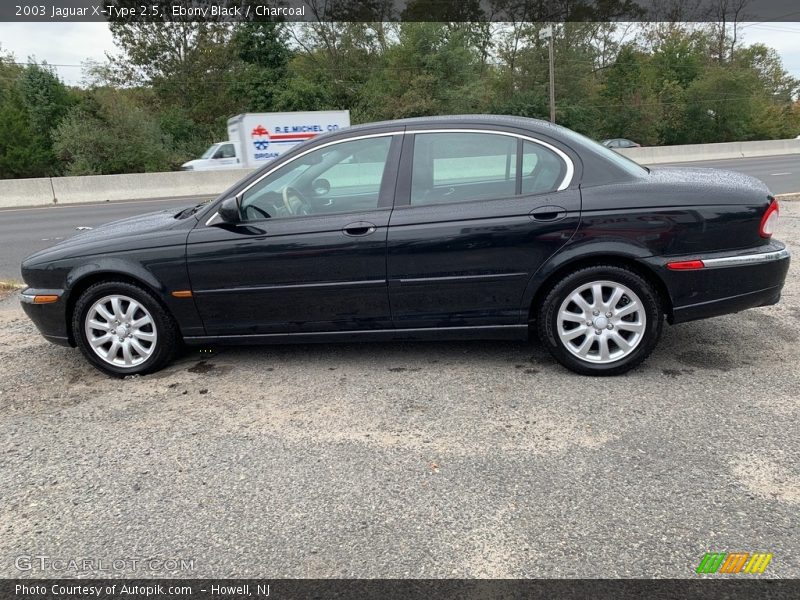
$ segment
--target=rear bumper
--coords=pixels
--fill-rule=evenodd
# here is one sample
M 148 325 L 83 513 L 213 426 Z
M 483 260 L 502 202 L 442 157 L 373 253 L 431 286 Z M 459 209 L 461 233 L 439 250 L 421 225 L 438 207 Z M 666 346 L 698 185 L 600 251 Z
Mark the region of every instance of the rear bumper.
M 66 315 L 66 302 L 64 297 L 63 290 L 39 289 L 27 288 L 20 293 L 20 300 L 23 310 L 32 321 L 43 336 L 49 341 L 58 345 L 71 346 L 67 328 Z M 36 296 L 51 296 L 59 296 L 55 302 L 40 304 L 35 303 Z
M 790 251 L 782 243 L 775 241 L 765 246 L 743 251 L 694 256 L 686 260 L 703 260 L 704 267 L 696 270 L 672 271 L 666 267 L 666 263 L 683 259 L 679 257 L 662 258 L 662 275 L 669 292 L 673 307 L 670 322 L 677 323 L 732 313 L 751 308 L 774 304 L 779 301 L 790 263 Z
M 782 285 L 774 287 L 697 304 L 674 308 L 671 323 L 678 323 L 701 319 L 733 313 L 752 308 L 775 304 L 780 300 Z

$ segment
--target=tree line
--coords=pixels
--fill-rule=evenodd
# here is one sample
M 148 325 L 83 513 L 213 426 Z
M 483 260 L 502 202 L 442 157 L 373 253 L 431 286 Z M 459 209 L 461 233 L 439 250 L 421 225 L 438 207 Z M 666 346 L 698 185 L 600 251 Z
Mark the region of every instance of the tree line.
M 84 86 L 67 87 L 46 63 L 19 64 L 10 54 L 0 53 L 0 178 L 145 172 L 172 170 L 226 136 L 226 120 L 237 113 L 349 109 L 353 123 L 437 114 L 489 113 L 548 118 L 548 42 L 541 38 L 542 23 L 267 23 L 110 23 L 117 49 L 104 64 L 86 64 Z M 744 45 L 735 28 L 718 23 L 647 23 L 635 25 L 569 22 L 554 27 L 556 122 L 594 138 L 627 137 L 645 145 L 700 143 L 786 138 L 800 135 L 800 81 L 788 75 L 777 52 L 761 44 Z

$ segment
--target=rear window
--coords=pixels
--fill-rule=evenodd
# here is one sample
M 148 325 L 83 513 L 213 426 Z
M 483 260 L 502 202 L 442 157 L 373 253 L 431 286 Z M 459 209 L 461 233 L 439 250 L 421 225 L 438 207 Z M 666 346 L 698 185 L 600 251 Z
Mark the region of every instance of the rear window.
M 566 174 L 566 164 L 556 153 L 541 144 L 525 141 L 523 144 L 521 194 L 531 194 L 551 192 L 556 190 Z
M 562 127 L 556 125 L 559 133 L 566 138 L 574 140 L 580 145 L 588 146 L 594 151 L 615 164 L 631 175 L 640 177 L 647 174 L 649 170 L 630 159 L 583 135 L 566 128 Z

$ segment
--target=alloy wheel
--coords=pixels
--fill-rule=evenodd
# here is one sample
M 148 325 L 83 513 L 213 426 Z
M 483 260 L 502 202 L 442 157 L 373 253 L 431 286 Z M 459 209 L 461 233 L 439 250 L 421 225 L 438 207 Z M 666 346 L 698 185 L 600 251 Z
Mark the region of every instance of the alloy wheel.
M 101 360 L 116 367 L 127 368 L 136 367 L 148 359 L 156 349 L 158 336 L 154 320 L 150 312 L 139 302 L 128 296 L 115 294 L 102 297 L 92 304 L 86 314 L 84 326 L 87 341 L 92 350 Z
M 613 281 L 601 280 L 583 284 L 568 294 L 559 307 L 557 318 L 557 331 L 560 341 L 569 352 L 581 360 L 596 364 L 608 364 L 622 359 L 631 354 L 642 341 L 646 327 L 646 313 L 642 301 L 629 287 Z

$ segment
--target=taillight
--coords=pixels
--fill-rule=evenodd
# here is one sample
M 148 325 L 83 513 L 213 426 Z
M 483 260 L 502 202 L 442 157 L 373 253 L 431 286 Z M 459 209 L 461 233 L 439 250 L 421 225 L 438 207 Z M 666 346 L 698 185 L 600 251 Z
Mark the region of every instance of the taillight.
M 759 233 L 762 238 L 769 238 L 773 235 L 779 215 L 779 206 L 777 200 L 773 199 L 762 217 L 759 229 Z

